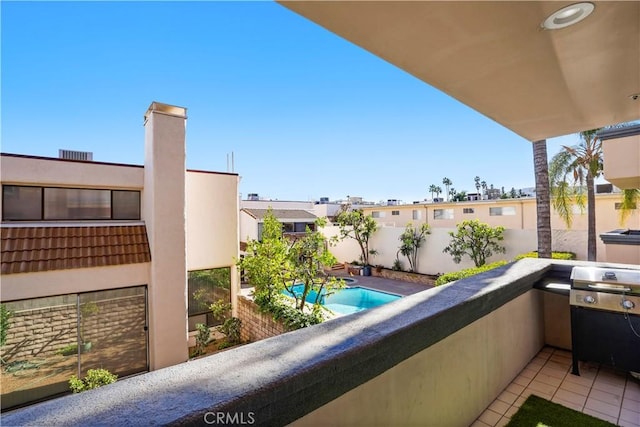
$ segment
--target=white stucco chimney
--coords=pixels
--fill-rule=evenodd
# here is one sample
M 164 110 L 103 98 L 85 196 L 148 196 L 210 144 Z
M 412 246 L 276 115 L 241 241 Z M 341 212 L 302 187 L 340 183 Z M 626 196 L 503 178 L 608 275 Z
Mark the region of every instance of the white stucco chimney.
M 144 117 L 145 135 L 145 158 L 143 199 L 143 214 L 147 229 L 151 252 L 150 279 L 148 286 L 150 368 L 153 370 L 183 362 L 188 359 L 187 328 L 187 291 L 185 182 L 186 152 L 185 136 L 186 132 L 186 108 L 152 102 Z

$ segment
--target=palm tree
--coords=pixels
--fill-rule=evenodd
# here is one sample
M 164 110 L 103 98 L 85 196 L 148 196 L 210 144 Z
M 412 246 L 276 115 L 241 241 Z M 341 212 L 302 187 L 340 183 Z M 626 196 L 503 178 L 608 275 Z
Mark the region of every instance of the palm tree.
M 483 190 L 483 194 L 486 194 L 487 186 L 487 185 L 486 181 L 482 180 L 480 184 Z
M 455 188 L 450 188 L 448 192 L 450 197 L 448 200 L 455 200 L 455 199 L 457 192 Z
M 431 184 L 429 187 L 429 191 L 431 192 L 432 200 L 434 197 L 434 193 L 436 192 L 437 188 L 438 187 L 434 184 Z
M 442 182 L 445 186 L 446 190 L 445 194 L 447 195 L 447 201 L 449 201 L 449 193 L 450 195 L 449 189 L 452 184 L 452 182 L 449 178 L 445 177 Z
M 436 196 L 439 197 L 439 194 L 442 193 L 442 188 L 438 186 L 436 186 L 435 189 Z
M 534 172 L 535 176 L 536 190 L 537 225 L 538 255 L 539 258 L 551 258 L 552 246 L 552 237 L 550 219 L 549 172 L 548 174 L 547 151 L 546 140 L 533 141 Z M 512 197 L 515 197 L 515 189 L 512 187 Z
M 572 222 L 572 207 L 574 202 L 583 210 L 585 205 L 584 190 L 586 185 L 587 197 L 587 218 L 588 224 L 587 247 L 587 261 L 596 261 L 596 229 L 595 206 L 595 189 L 594 180 L 601 175 L 603 165 L 602 160 L 602 144 L 596 133 L 601 129 L 593 129 L 579 133 L 580 143 L 571 147 L 563 145 L 563 150 L 554 156 L 549 167 L 552 203 L 554 208 L 570 229 Z
M 479 176 L 478 176 L 477 175 L 474 179 L 475 184 L 475 188 L 476 188 L 478 195 L 481 187 L 480 178 Z

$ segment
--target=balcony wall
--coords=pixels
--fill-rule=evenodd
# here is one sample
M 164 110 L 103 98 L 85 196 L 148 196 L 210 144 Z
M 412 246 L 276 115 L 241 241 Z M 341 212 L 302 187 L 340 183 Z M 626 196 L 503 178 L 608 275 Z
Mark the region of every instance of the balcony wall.
M 604 163 L 604 178 L 621 189 L 629 189 L 640 188 L 640 125 L 628 126 L 628 127 L 608 129 L 599 133 L 602 143 Z
M 178 365 L 123 380 L 99 389 L 35 405 L 3 415 L 3 423 L 9 425 L 105 424 L 111 425 L 184 423 L 201 424 L 222 419 L 240 424 L 242 420 L 260 425 L 282 425 L 294 422 L 325 425 L 351 422 L 401 425 L 410 423 L 448 425 L 469 425 L 544 344 L 544 297 L 532 287 L 541 278 L 558 270 L 566 272 L 573 266 L 587 263 L 526 259 L 489 272 L 413 295 L 380 307 Z

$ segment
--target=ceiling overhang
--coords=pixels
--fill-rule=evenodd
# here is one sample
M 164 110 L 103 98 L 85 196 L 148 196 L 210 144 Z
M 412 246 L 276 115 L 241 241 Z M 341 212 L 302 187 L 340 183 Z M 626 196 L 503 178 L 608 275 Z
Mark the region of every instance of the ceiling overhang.
M 640 1 L 596 1 L 594 13 L 575 25 L 556 30 L 545 30 L 540 25 L 549 15 L 573 2 L 540 2 L 372 1 L 279 1 L 282 5 L 393 64 L 501 124 L 526 139 L 532 141 L 569 134 L 604 126 L 640 119 L 640 99 L 633 100 L 631 95 L 640 93 Z

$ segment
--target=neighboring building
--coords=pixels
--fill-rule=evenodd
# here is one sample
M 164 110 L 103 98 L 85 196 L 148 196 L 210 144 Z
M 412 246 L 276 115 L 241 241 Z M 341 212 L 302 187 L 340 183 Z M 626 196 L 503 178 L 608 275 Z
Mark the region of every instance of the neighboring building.
M 221 298 L 234 303 L 238 284 L 235 263 L 238 252 L 238 174 L 185 170 L 185 137 L 186 109 L 153 102 L 145 116 L 146 157 L 144 166 L 1 154 L 2 207 L 2 305 L 13 313 L 2 356 L 8 367 L 21 368 L 20 376 L 10 375 L 11 368 L 2 369 L 2 409 L 67 391 L 71 374 L 84 375 L 87 369 L 102 367 L 122 376 L 173 365 L 188 360 L 188 331 L 195 329 L 196 321 L 207 322 L 201 304 Z M 56 373 L 46 376 L 53 365 Z
M 477 219 L 493 227 L 502 226 L 509 230 L 537 230 L 536 198 L 518 198 L 478 201 L 411 204 L 395 206 L 380 206 L 363 207 L 364 212 L 371 215 L 382 227 L 403 227 L 408 223 L 419 224 L 428 222 L 431 228 L 454 228 L 464 220 Z M 620 207 L 621 197 L 620 193 L 605 193 L 596 195 L 596 234 L 600 235 L 618 229 L 640 229 L 640 212 L 635 208 L 622 226 L 620 222 Z M 586 231 L 588 227 L 586 210 L 581 212 L 579 206 L 574 206 L 573 211 L 572 224 L 570 229 L 561 217 L 552 209 L 551 220 L 552 230 L 561 233 L 568 231 Z M 604 243 L 598 239 L 598 255 L 602 262 L 606 260 Z

